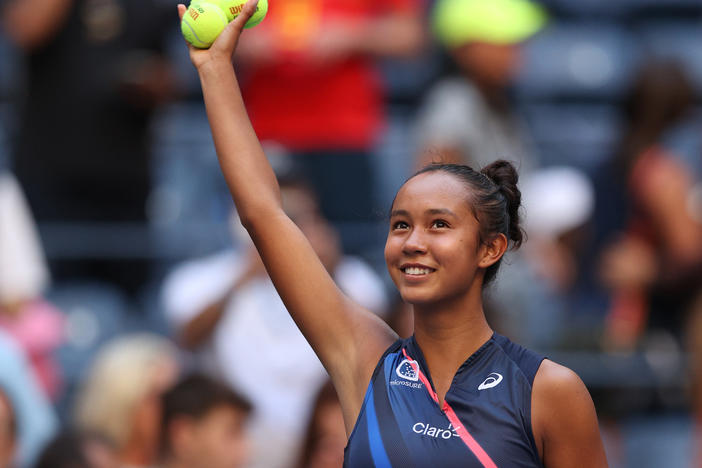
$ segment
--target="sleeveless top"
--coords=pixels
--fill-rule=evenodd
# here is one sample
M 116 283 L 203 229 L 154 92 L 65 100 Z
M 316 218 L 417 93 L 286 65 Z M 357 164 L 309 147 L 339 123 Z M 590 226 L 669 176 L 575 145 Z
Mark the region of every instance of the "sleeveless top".
M 492 468 L 543 467 L 532 432 L 531 419 L 531 394 L 534 377 L 544 357 L 513 343 L 506 337 L 495 334 L 460 366 L 440 408 L 422 351 L 413 337 L 395 342 L 382 356 L 371 378 L 360 413 L 345 450 L 344 467 L 411 468 L 433 467 Z

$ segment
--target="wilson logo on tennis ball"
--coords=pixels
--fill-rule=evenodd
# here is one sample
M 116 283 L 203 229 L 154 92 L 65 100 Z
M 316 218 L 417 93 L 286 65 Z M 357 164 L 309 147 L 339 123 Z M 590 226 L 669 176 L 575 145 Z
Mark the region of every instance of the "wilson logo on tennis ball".
M 217 4 L 206 2 L 193 2 L 189 7 L 181 23 L 181 30 L 184 37 L 189 43 L 198 48 L 209 48 L 211 45 L 228 23 L 226 15 Z
M 213 0 L 218 3 L 227 16 L 228 21 L 231 21 L 242 13 L 246 2 L 242 0 Z M 258 25 L 265 17 L 268 10 L 268 0 L 259 0 L 256 6 L 256 10 L 251 17 L 245 24 L 245 28 L 249 28 Z
M 416 382 L 419 379 L 418 370 L 419 367 L 417 361 L 413 361 L 405 359 L 397 366 L 396 370 L 396 374 L 400 377 L 404 379 Z

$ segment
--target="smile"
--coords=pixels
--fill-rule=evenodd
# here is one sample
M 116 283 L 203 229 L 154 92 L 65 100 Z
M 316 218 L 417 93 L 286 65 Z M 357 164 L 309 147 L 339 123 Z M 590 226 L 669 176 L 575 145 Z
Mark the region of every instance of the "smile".
M 425 267 L 416 267 L 412 266 L 414 267 L 405 267 L 400 269 L 404 273 L 408 275 L 415 276 L 421 276 L 426 275 L 434 271 L 433 269 Z

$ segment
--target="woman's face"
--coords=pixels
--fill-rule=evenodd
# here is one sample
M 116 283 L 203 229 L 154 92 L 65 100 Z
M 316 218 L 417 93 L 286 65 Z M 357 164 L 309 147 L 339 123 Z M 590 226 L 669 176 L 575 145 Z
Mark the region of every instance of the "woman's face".
M 409 303 L 417 305 L 451 300 L 467 294 L 477 275 L 483 273 L 478 268 L 480 259 L 484 256 L 484 247 L 479 240 L 479 224 L 469 205 L 470 196 L 468 187 L 456 177 L 450 174 L 438 171 L 420 174 L 408 181 L 398 192 L 391 211 L 390 228 L 385 248 L 385 258 L 390 275 L 404 300 Z

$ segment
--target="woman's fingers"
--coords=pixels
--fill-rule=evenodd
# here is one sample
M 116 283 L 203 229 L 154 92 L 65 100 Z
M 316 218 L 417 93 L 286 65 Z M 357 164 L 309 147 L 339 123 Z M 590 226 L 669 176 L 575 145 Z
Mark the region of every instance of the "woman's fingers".
M 241 13 L 231 21 L 218 37 L 212 47 L 221 47 L 226 50 L 233 50 L 246 23 L 256 11 L 258 0 L 248 0 L 244 6 Z
M 244 6 L 241 13 L 232 21 L 234 22 L 238 22 L 239 27 L 240 31 L 251 17 L 256 11 L 258 2 L 258 0 L 248 0 Z

